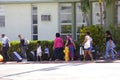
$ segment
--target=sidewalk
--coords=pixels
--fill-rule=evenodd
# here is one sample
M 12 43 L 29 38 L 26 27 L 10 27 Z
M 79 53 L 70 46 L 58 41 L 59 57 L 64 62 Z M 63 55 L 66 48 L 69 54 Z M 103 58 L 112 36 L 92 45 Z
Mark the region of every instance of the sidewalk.
M 120 60 L 101 60 L 87 61 L 76 60 L 74 61 L 67 61 L 69 62 L 61 61 L 32 61 L 22 62 L 10 61 L 4 64 L 46 64 L 59 63 L 120 63 Z M 0 62 L 1 65 L 3 63 L 1 62 Z
M 106 62 L 104 63 L 100 61 L 95 62 L 89 61 L 69 61 L 68 63 L 61 61 L 56 61 L 58 62 L 53 61 L 49 62 L 41 61 L 43 62 L 29 62 L 25 63 L 21 62 L 20 63 L 14 62 L 9 62 L 5 64 L 0 64 L 0 80 L 112 80 L 119 79 L 120 69 L 120 60 L 116 60 L 112 62 Z

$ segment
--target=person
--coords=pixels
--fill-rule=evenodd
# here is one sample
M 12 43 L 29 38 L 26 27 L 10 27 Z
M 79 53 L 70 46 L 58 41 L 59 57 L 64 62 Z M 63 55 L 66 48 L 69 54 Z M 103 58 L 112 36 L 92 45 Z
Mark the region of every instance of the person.
M 42 58 L 42 51 L 40 43 L 40 41 L 38 41 L 37 44 L 37 51 L 36 49 L 37 57 L 37 61 L 41 60 L 40 61 L 43 59 Z
M 49 55 L 49 50 L 48 45 L 45 45 L 44 56 L 44 60 L 48 60 L 47 61 L 49 60 L 50 53 Z
M 107 60 L 109 52 L 110 51 L 112 55 L 112 60 L 114 60 L 114 55 L 115 57 L 114 52 L 113 50 L 116 46 L 112 38 L 112 36 L 110 32 L 111 31 L 106 31 L 105 36 L 106 34 L 106 49 L 105 56 L 105 60 Z
M 73 38 L 68 34 L 66 37 L 66 41 L 65 46 L 68 46 L 70 54 L 71 60 L 74 60 L 74 52 L 76 48 Z
M 83 43 L 84 47 L 84 61 L 86 60 L 86 56 L 88 53 L 90 57 L 93 62 L 92 49 L 92 38 L 90 36 L 90 32 L 86 32 L 86 35 Z
M 6 34 L 3 34 L 1 35 L 2 39 L 2 45 L 1 49 L 3 58 L 3 63 L 5 63 L 9 60 L 8 53 L 7 53 L 10 47 L 10 41 L 8 37 L 6 36 L 4 35 Z
M 25 45 L 25 38 L 21 37 L 23 36 L 19 34 L 18 37 L 20 40 L 20 48 L 22 53 L 21 57 L 22 55 L 23 61 L 27 61 L 27 57 L 26 50 L 28 49 L 28 45 Z
M 53 50 L 54 54 L 55 61 L 63 60 L 63 51 L 64 43 L 62 38 L 61 38 L 59 33 L 56 33 L 56 38 L 54 40 Z

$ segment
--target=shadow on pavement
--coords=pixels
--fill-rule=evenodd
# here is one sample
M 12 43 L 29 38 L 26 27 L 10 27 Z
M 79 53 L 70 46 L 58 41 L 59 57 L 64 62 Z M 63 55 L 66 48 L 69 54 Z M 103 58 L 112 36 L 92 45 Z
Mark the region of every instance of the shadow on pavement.
M 62 67 L 67 66 L 77 66 L 87 64 L 89 63 L 85 63 L 73 64 L 75 63 L 71 64 L 67 63 L 69 64 L 64 64 L 57 66 L 50 67 L 46 68 L 39 69 L 28 71 L 18 73 L 5 75 L 0 77 L 0 78 L 4 78 L 12 76 L 20 75 L 34 72 L 39 71 L 49 71 L 56 70 Z

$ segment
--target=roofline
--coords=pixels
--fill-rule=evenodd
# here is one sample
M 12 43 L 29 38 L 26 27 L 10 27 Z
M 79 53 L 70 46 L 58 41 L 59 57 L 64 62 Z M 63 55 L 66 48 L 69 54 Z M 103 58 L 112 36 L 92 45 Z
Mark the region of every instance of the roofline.
M 10 4 L 17 3 L 15 4 L 20 3 L 52 3 L 65 2 L 79 2 L 81 0 L 15 0 L 17 1 L 13 0 L 0 0 L 0 4 L 3 4 L 12 3 Z

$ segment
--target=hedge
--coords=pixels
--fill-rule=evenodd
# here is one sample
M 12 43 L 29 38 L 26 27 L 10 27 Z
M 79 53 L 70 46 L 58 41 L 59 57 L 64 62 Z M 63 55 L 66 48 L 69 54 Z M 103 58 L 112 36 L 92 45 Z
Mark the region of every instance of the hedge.
M 53 60 L 54 60 L 53 51 L 53 41 L 40 41 L 41 45 L 41 47 L 44 55 L 45 44 L 46 45 L 47 44 L 49 48 L 50 56 L 52 59 Z M 11 46 L 8 52 L 8 56 L 9 55 L 13 52 L 15 51 L 19 53 L 20 53 L 21 56 L 21 51 L 19 45 L 19 41 L 11 41 Z M 39 41 L 35 40 L 37 41 L 30 41 L 30 43 L 28 47 L 27 54 L 27 55 L 31 52 L 29 51 L 34 51 L 37 47 L 37 42 Z M 77 52 L 76 51 L 77 56 L 78 54 L 77 51 L 78 53 L 79 47 L 79 42 L 75 41 L 76 47 Z M 1 44 L 0 42 L 0 46 L 1 48 Z M 64 42 L 65 44 L 65 41 Z

